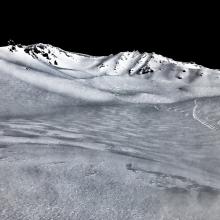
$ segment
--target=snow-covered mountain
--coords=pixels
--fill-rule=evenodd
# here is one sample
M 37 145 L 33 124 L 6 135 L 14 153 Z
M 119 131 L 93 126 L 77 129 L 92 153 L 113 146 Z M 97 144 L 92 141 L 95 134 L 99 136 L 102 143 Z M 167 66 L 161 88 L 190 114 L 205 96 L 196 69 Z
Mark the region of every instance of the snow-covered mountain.
M 174 67 L 178 67 L 175 69 L 182 70 L 183 73 L 188 69 L 200 69 L 203 67 L 193 63 L 188 63 L 178 62 L 173 60 L 154 53 L 144 53 L 142 54 L 137 51 L 129 52 L 122 52 L 115 55 L 106 56 L 98 57 L 83 54 L 68 52 L 56 47 L 47 44 L 43 44 L 39 43 L 41 44 L 37 44 L 26 46 L 19 45 L 17 46 L 9 46 L 8 49 L 11 52 L 24 52 L 29 55 L 33 58 L 57 67 L 58 68 L 73 70 L 79 70 L 86 71 L 86 70 L 95 75 L 103 74 L 108 75 L 121 75 L 125 74 L 132 75 L 141 75 L 149 73 L 152 73 L 156 71 L 163 70 L 162 66 L 172 65 Z
M 0 103 L 7 102 L 13 97 L 24 100 L 18 103 L 28 102 L 32 104 L 45 102 L 49 103 L 50 98 L 56 104 L 62 98 L 62 104 L 67 105 L 78 101 L 89 102 L 132 103 L 171 103 L 201 97 L 220 96 L 220 71 L 211 69 L 192 63 L 178 62 L 154 53 L 139 53 L 138 51 L 128 52 L 123 52 L 113 55 L 96 57 L 83 54 L 68 52 L 56 47 L 42 43 L 38 44 L 26 46 L 18 45 L 11 45 L 0 48 L 0 90 L 1 94 Z

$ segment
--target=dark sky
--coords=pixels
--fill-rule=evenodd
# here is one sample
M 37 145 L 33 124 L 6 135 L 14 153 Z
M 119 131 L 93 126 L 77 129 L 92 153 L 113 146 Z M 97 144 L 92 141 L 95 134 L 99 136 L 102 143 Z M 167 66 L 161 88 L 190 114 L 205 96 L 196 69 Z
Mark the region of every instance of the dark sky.
M 8 39 L 13 39 L 18 43 L 27 44 L 31 44 L 40 42 L 47 43 L 75 52 L 87 53 L 93 55 L 106 55 L 122 51 L 135 50 L 150 52 L 155 52 L 174 59 L 182 61 L 193 61 L 199 64 L 212 68 L 220 69 L 220 62 L 219 55 L 220 49 L 218 27 L 218 16 L 207 8 L 203 11 L 199 10 L 198 7 L 194 8 L 188 5 L 185 6 L 180 4 L 176 9 L 168 9 L 163 7 L 157 8 L 150 5 L 138 5 L 138 8 L 133 2 L 128 11 L 127 5 L 119 8 L 117 3 L 109 2 L 100 9 L 93 5 L 86 5 L 87 12 L 83 6 L 78 8 L 73 5 L 67 10 L 68 6 L 63 10 L 60 3 L 56 9 L 41 7 L 37 7 L 27 10 L 12 12 L 13 19 L 5 21 L 6 19 L 2 18 L 4 21 L 1 25 L 0 45 L 6 45 Z M 110 3 L 115 4 L 113 8 L 109 6 Z M 208 9 L 210 13 L 207 14 Z

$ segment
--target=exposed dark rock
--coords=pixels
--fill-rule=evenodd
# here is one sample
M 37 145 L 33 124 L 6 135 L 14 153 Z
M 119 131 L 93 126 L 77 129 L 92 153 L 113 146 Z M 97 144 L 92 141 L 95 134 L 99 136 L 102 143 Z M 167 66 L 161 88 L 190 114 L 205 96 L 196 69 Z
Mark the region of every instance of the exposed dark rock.
M 24 52 L 30 54 L 31 49 L 28 47 L 27 46 L 24 50 Z
M 33 52 L 38 54 L 38 53 L 42 52 L 36 47 L 34 47 L 33 50 Z
M 47 53 L 41 53 L 43 57 L 44 57 L 49 60 L 50 60 L 50 59 Z
M 8 49 L 12 52 L 16 51 L 16 46 L 12 45 L 10 45 L 12 46 Z
M 146 66 L 142 68 L 137 72 L 138 75 L 149 74 L 147 73 L 152 73 L 155 71 L 148 66 Z

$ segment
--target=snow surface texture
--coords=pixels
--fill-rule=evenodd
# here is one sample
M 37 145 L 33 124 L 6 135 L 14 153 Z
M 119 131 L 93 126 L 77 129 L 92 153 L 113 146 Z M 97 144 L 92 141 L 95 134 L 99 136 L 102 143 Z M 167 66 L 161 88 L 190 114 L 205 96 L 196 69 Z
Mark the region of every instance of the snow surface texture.
M 219 96 L 219 71 L 210 69 L 194 64 L 177 62 L 155 54 L 132 52 L 126 52 L 104 57 L 93 57 L 86 55 L 67 52 L 49 45 L 38 44 L 29 46 L 12 45 L 0 48 L 0 219 L 31 220 L 72 219 L 89 220 L 137 220 L 220 220 L 220 138 L 219 134 L 220 124 L 220 97 L 204 98 L 200 97 Z M 138 103 L 129 105 L 116 105 L 120 103 Z
M 178 62 L 154 53 L 144 53 L 142 54 L 137 51 L 131 52 L 124 52 L 114 55 L 98 57 L 75 53 L 68 52 L 56 47 L 42 43 L 28 46 L 12 45 L 0 48 L 0 78 L 2 86 L 5 82 L 7 78 L 18 80 L 25 84 L 27 88 L 34 87 L 38 90 L 57 95 L 71 98 L 66 104 L 81 102 L 93 102 L 128 103 L 172 103 L 202 97 L 211 97 L 220 95 L 220 71 L 209 69 L 193 63 L 188 63 Z M 20 93 L 19 97 L 23 96 L 28 94 Z M 5 87 L 1 86 L 2 91 Z

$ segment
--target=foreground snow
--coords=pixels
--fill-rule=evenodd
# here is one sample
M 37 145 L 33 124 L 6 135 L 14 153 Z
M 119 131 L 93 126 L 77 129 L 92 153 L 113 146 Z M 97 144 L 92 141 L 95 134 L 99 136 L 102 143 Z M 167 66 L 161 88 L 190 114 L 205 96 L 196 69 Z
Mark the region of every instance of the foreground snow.
M 220 124 L 220 113 L 219 98 L 197 100 L 195 104 L 191 101 L 169 105 L 161 105 L 157 111 L 153 106 L 128 105 L 105 106 L 97 105 L 75 106 L 66 112 L 62 110 L 56 114 L 46 114 L 34 117 L 19 117 L 0 120 L 0 220 L 42 220 L 78 219 L 83 220 L 93 219 L 104 220 L 178 220 L 220 220 L 220 205 L 220 138 L 219 134 Z M 196 115 L 197 121 L 192 118 L 192 111 Z M 206 128 L 208 124 L 216 129 Z

